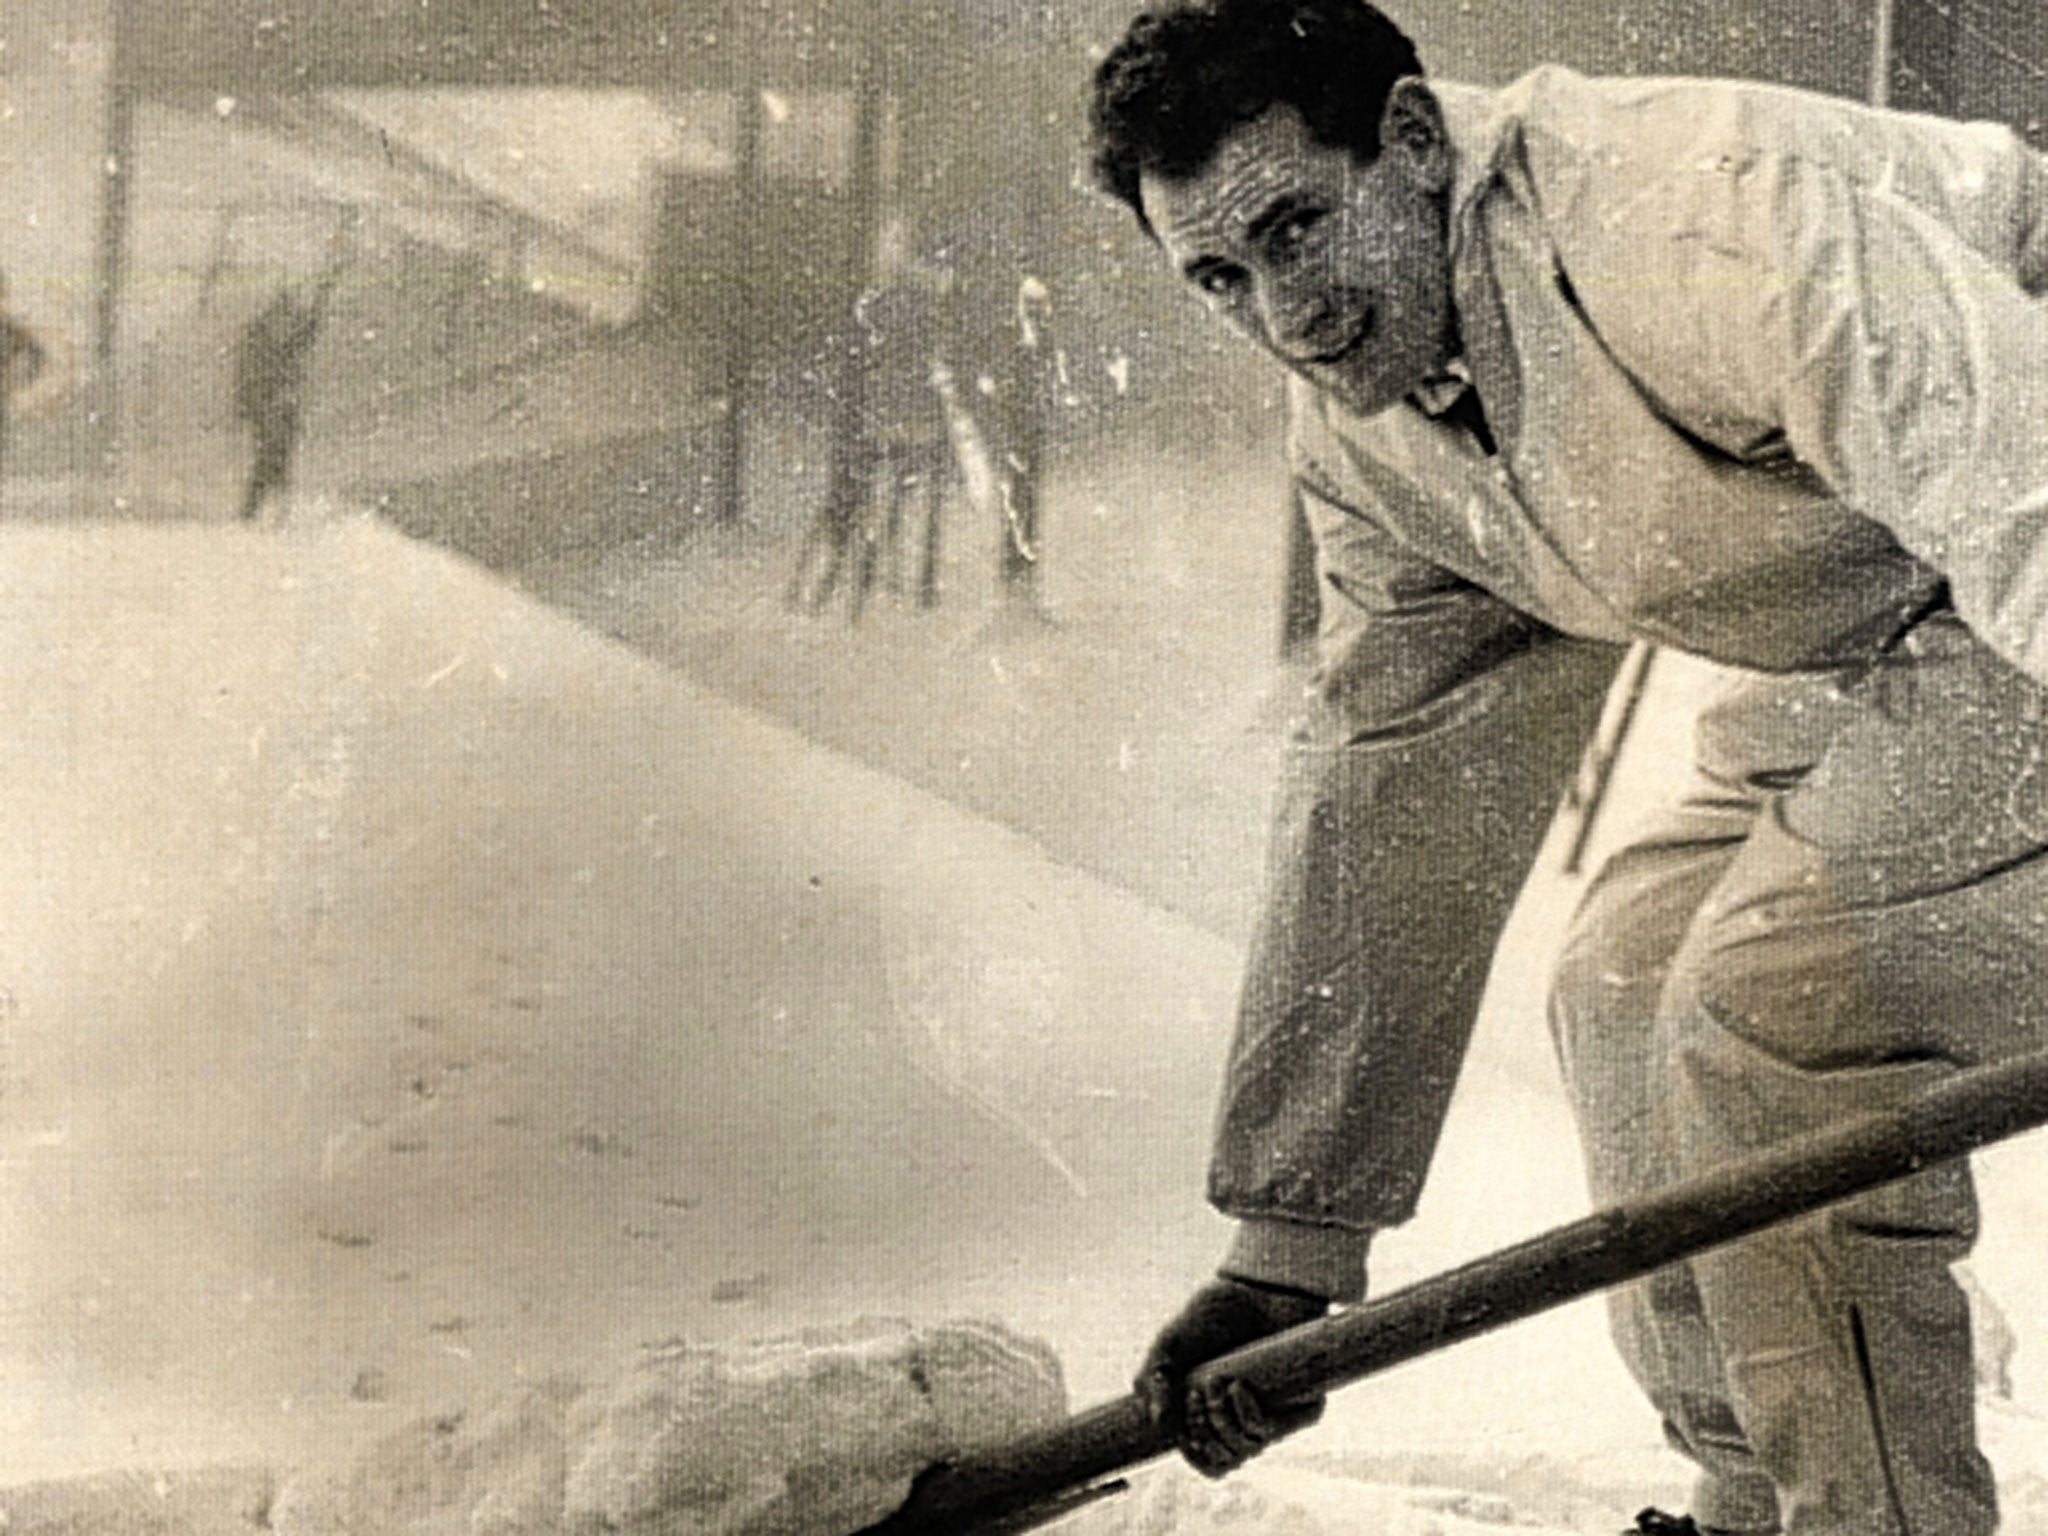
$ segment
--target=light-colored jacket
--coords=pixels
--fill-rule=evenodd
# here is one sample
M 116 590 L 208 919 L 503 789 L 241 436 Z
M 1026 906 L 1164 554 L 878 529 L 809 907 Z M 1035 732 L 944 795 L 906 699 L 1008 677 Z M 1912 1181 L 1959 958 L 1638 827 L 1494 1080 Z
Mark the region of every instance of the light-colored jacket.
M 1295 381 L 1291 454 L 1318 543 L 1324 598 L 1323 665 L 1282 786 L 1269 878 L 1218 1120 L 1210 1198 L 1241 1221 L 1233 1271 L 1355 1295 L 1368 1234 L 1412 1214 L 1464 1051 L 1494 945 L 1624 642 L 1637 638 L 1766 671 L 1863 666 L 1919 615 L 1949 602 L 1984 641 L 2037 677 L 2048 679 L 2048 302 L 2048 165 L 2005 128 L 1885 112 L 1785 89 L 1721 81 L 1592 79 L 1547 67 L 1498 92 L 1437 87 L 1458 159 L 1450 228 L 1464 356 L 1499 452 L 1412 402 L 1360 419 Z

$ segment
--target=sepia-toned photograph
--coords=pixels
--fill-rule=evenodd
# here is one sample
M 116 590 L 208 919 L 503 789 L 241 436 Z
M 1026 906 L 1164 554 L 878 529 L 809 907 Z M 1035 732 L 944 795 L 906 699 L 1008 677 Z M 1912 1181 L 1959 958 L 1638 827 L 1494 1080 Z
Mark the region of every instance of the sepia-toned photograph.
M 2048 284 L 2048 3 L 2030 0 L 0 0 L 0 1536 L 2048 1536 Z

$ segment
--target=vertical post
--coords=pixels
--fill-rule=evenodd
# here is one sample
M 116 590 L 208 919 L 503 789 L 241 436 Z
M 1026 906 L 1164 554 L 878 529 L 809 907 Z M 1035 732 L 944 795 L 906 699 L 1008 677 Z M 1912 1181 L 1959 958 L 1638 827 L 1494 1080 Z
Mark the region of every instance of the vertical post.
M 884 121 L 887 103 L 885 88 L 870 64 L 863 63 L 853 94 L 854 115 L 847 190 L 845 274 L 847 303 L 838 306 L 841 314 L 850 313 L 851 303 L 875 281 L 884 213 L 883 157 L 885 150 Z
M 1566 794 L 1566 810 L 1576 819 L 1563 862 L 1563 873 L 1573 876 L 1583 873 L 1585 860 L 1621 754 L 1647 691 L 1658 650 L 1647 642 L 1637 641 L 1629 648 L 1609 692 L 1593 736 L 1583 753 L 1578 773 Z
M 1958 61 L 1960 31 L 1949 11 L 1918 3 L 1900 6 L 1897 0 L 1880 0 L 1873 54 L 1882 46 L 1882 56 L 1874 59 L 1874 71 L 1882 70 L 1873 83 L 1873 101 L 1907 110 L 1955 115 L 1962 105 Z
M 749 395 L 757 337 L 754 286 L 759 257 L 758 212 L 762 195 L 762 107 L 757 83 L 749 80 L 734 92 L 735 148 L 728 235 L 732 259 L 725 266 L 728 287 L 722 354 L 722 414 L 717 423 L 712 515 L 719 524 L 737 525 L 744 515 L 747 421 L 751 406 Z
M 1897 0 L 1874 0 L 1872 56 L 1868 92 L 1870 104 L 1879 107 L 1889 106 L 1891 98 L 1891 75 L 1895 45 L 1894 32 Z
M 117 374 L 118 343 L 132 209 L 135 136 L 135 90 L 127 78 L 128 42 L 128 0 L 120 0 L 109 9 L 114 33 L 106 92 L 105 126 L 101 170 L 100 219 L 95 268 L 94 381 L 95 417 L 94 447 L 100 473 L 111 475 L 117 467 L 121 402 Z
M 868 506 L 874 489 L 876 452 L 870 429 L 868 404 L 873 353 L 855 316 L 856 301 L 874 280 L 883 206 L 881 166 L 885 93 L 870 60 L 863 60 L 854 86 L 854 116 L 847 187 L 843 292 L 833 322 L 845 340 L 836 350 L 837 398 L 834 406 L 827 497 L 839 536 L 854 559 L 851 613 L 858 618 L 876 577 L 879 552 Z

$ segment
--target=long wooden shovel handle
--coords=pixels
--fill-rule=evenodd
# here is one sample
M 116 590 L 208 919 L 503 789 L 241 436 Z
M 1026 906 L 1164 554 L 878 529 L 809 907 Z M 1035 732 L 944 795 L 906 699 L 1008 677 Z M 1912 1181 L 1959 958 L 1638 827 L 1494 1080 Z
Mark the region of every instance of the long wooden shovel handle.
M 1333 1316 L 1261 1340 L 1199 1369 L 1243 1379 L 1268 1401 L 1283 1402 L 1319 1395 L 1395 1365 L 1651 1272 L 2048 1122 L 2048 1051 L 1958 1072 L 1923 1090 L 1896 1111 L 1871 1114 L 1784 1142 L 1685 1182 L 1616 1205 Z M 1171 1436 L 1151 1423 L 1136 1397 L 1124 1397 L 963 1463 L 936 1468 L 921 1479 L 900 1511 L 857 1536 L 992 1536 L 1040 1526 L 1122 1485 L 1107 1480 L 1173 1449 Z

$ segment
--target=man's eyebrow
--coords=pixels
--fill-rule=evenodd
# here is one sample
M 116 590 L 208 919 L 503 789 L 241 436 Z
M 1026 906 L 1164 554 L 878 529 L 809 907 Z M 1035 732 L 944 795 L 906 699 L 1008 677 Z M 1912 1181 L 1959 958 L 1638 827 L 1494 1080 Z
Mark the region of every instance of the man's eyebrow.
M 1298 193 L 1289 192 L 1280 194 L 1246 226 L 1245 239 L 1250 243 L 1256 244 L 1275 226 L 1302 209 L 1312 205 L 1312 200 Z

